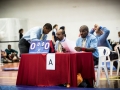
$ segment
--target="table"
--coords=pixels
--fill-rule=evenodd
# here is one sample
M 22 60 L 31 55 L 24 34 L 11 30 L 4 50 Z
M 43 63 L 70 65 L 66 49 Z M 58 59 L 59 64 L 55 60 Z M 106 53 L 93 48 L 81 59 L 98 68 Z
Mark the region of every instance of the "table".
M 22 54 L 20 64 L 17 78 L 16 85 L 24 85 L 41 86 L 50 86 L 62 84 L 67 83 L 71 84 L 70 85 L 70 86 L 75 87 L 77 86 L 77 73 L 81 73 L 81 74 L 83 78 L 84 79 L 88 80 L 92 87 L 93 83 L 93 80 L 95 80 L 95 74 L 94 69 L 93 58 L 92 53 L 88 52 L 84 52 L 82 53 L 56 53 L 55 56 L 55 70 L 46 70 L 46 54 Z

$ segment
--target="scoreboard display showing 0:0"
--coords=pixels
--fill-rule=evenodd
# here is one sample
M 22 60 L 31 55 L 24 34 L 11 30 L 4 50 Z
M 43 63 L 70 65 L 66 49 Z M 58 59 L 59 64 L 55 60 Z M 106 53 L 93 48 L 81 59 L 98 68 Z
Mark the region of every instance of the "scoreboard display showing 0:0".
M 49 40 L 45 41 L 32 41 L 30 45 L 29 53 L 49 53 L 50 45 Z

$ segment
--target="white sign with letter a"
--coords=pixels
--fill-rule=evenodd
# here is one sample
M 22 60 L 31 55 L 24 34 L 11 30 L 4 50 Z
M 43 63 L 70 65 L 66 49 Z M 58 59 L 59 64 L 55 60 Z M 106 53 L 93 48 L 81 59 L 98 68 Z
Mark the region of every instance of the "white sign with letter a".
M 48 53 L 46 59 L 46 70 L 55 70 L 55 53 Z

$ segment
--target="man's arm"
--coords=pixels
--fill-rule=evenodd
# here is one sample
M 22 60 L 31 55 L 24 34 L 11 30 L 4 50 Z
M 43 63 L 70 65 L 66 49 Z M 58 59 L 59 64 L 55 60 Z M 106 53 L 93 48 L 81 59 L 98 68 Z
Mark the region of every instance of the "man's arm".
M 8 55 L 9 53 L 8 49 L 5 49 L 5 51 Z
M 110 30 L 109 30 L 105 27 L 101 27 L 101 29 L 99 30 L 103 31 L 103 33 L 99 38 L 100 42 L 102 43 L 103 42 L 104 43 L 107 39 L 108 35 L 109 37 Z
M 77 51 L 80 51 L 93 52 L 96 50 L 97 46 L 97 39 L 95 37 L 93 40 L 92 38 L 90 42 L 89 45 L 90 43 L 90 48 L 79 47 L 75 47 L 76 52 Z M 76 44 L 77 44 L 77 43 L 76 42 Z
M 13 49 L 11 49 L 11 51 L 17 54 L 18 54 L 18 51 L 17 51 Z
M 96 30 L 92 29 L 91 29 L 89 33 L 92 34 L 94 34 L 94 31 Z
M 93 52 L 96 50 L 93 48 L 87 48 L 79 47 L 75 47 L 75 50 L 79 52 L 80 51 Z

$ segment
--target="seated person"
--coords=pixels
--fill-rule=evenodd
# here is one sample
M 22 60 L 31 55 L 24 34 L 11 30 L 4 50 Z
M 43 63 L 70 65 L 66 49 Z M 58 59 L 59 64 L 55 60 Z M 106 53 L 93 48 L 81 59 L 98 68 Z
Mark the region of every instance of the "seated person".
M 6 52 L 1 50 L 1 57 L 0 57 L 3 63 L 6 63 L 11 62 L 7 57 L 7 53 Z
M 7 54 L 7 58 L 12 61 L 19 61 L 19 59 L 17 55 L 18 53 L 16 50 L 12 49 L 11 50 L 11 45 L 9 43 L 8 47 L 9 48 L 5 50 Z
M 55 46 L 55 51 L 58 52 L 67 52 L 65 48 L 63 48 L 63 45 L 62 47 L 61 42 L 63 42 L 67 40 L 65 36 L 65 31 L 61 29 L 59 30 L 58 30 L 56 34 L 57 38 L 57 40 Z M 83 82 L 83 81 L 82 77 L 80 73 L 78 73 L 77 76 L 77 82 L 78 88 Z M 62 85 L 67 87 L 71 86 L 70 85 L 66 83 L 67 84 L 61 84 L 60 87 Z M 84 83 L 85 83 L 85 82 L 84 81 Z
M 96 33 L 96 37 L 98 41 L 97 44 L 99 46 L 103 46 L 107 47 L 111 50 L 110 55 L 110 60 L 113 60 L 118 59 L 118 56 L 116 52 L 112 52 L 112 48 L 108 40 L 107 39 L 108 35 L 109 37 L 110 32 L 111 31 L 106 28 L 107 27 L 102 27 L 96 24 L 95 23 L 94 27 L 90 32 L 90 34 L 93 34 L 95 32 Z M 115 60 L 114 65 L 117 69 L 117 63 Z
M 90 34 L 89 35 L 89 30 L 87 26 L 86 25 L 82 25 L 79 30 L 80 32 L 80 36 L 76 42 L 76 45 L 75 50 L 79 52 L 82 51 L 88 52 L 92 52 L 94 59 L 94 65 L 97 65 L 98 63 L 98 58 L 99 56 L 97 48 L 97 39 L 94 35 Z
M 96 37 L 98 41 L 97 45 L 99 46 L 103 46 L 107 47 L 112 50 L 112 48 L 110 44 L 107 39 L 108 35 L 109 37 L 110 32 L 111 31 L 106 28 L 107 27 L 102 27 L 96 24 L 95 23 L 94 27 L 90 32 L 90 34 L 94 34 L 94 31 L 96 33 Z
M 65 47 L 64 49 L 61 43 L 62 41 L 63 43 L 66 39 L 65 35 L 65 31 L 61 29 L 59 30 L 58 30 L 56 34 L 57 40 L 55 46 L 55 51 L 58 52 L 66 52 Z
M 63 30 L 64 30 L 65 33 L 65 30 L 65 26 L 61 26 L 60 29 Z M 65 38 L 66 36 L 66 32 L 65 34 Z

